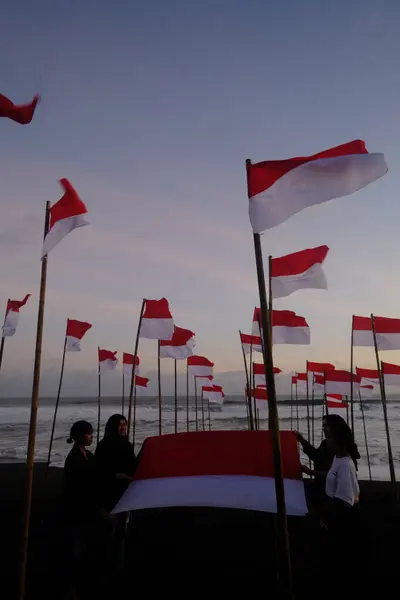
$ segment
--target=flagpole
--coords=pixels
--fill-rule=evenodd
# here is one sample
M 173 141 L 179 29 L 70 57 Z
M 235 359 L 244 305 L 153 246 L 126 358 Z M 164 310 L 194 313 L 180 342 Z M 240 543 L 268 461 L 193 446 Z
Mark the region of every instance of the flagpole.
M 122 415 L 124 415 L 125 403 L 125 385 L 124 383 L 125 379 L 124 372 L 124 368 L 122 368 L 122 394 L 121 411 Z
M 56 420 L 59 404 L 62 386 L 64 370 L 66 351 L 67 340 L 67 336 L 65 336 L 62 358 L 61 367 L 60 377 L 55 407 L 53 419 L 52 428 L 49 446 L 47 462 L 46 471 L 46 475 L 51 464 L 50 463 L 52 447 L 54 436 Z
M 273 368 L 272 345 L 272 334 L 268 317 L 268 307 L 262 253 L 260 234 L 254 232 L 253 236 L 260 303 L 261 322 L 264 342 L 263 349 L 269 412 L 269 423 L 272 436 L 274 463 L 274 471 L 277 513 L 277 542 L 278 556 L 279 582 L 282 586 L 282 598 L 293 599 L 290 551 L 286 512 L 285 491 L 284 486 L 280 440 L 279 421 Z M 247 171 L 252 161 L 247 158 L 246 163 Z
M 133 447 L 135 447 L 135 443 L 136 425 L 136 421 L 137 401 L 137 394 L 136 377 L 135 379 L 134 391 L 133 400 L 133 412 L 132 433 L 132 441 Z
M 360 408 L 362 417 L 363 425 L 364 436 L 366 451 L 367 461 L 369 473 L 369 479 L 371 483 L 372 481 L 372 477 L 370 459 L 367 435 L 364 410 L 363 403 L 360 390 L 359 391 L 359 396 Z
M 0 349 L 0 370 L 1 370 L 3 358 L 4 349 L 5 341 L 4 332 L 4 328 L 3 330 L 3 334 L 1 338 Z M 7 302 L 5 315 L 3 323 L 3 327 L 4 326 L 7 314 L 7 308 L 10 301 L 10 298 L 8 298 Z
M 290 429 L 293 430 L 293 382 L 292 377 L 291 375 L 291 379 L 290 396 L 291 405 L 290 420 Z
M 186 378 L 186 414 L 187 428 L 187 432 L 189 432 L 189 366 L 187 361 Z
M 351 339 L 351 343 L 350 366 L 350 371 L 353 376 L 354 362 L 354 314 L 352 317 Z M 351 428 L 354 435 L 354 404 L 353 381 L 353 377 L 351 377 L 350 390 L 350 401 L 351 405 L 350 407 L 351 415 Z
M 30 521 L 33 485 L 33 474 L 35 447 L 40 382 L 42 345 L 44 316 L 46 292 L 47 270 L 47 266 L 48 258 L 46 254 L 42 259 L 37 325 L 33 379 L 31 405 L 26 468 L 27 468 L 26 481 L 26 491 L 24 500 L 23 527 L 20 562 L 21 567 L 19 583 L 19 591 L 18 600 L 24 600 L 25 595 L 27 566 Z M 44 237 L 46 237 L 49 228 L 50 212 L 50 202 L 46 201 L 45 211 Z
M 159 417 L 159 434 L 161 437 L 162 433 L 162 401 L 161 380 L 161 369 L 160 348 L 160 340 L 158 340 L 157 364 L 158 370 L 158 393 L 159 403 L 158 407 Z
M 208 398 L 208 411 L 209 431 L 211 431 L 211 416 L 210 405 L 210 401 Z
M 272 276 L 271 278 L 272 270 L 272 257 L 273 256 L 269 255 L 268 260 L 268 287 L 269 287 L 268 291 L 269 297 L 268 295 L 269 309 L 268 313 L 269 315 L 269 319 L 271 334 L 271 347 L 273 344 L 273 339 L 272 341 L 273 336 L 272 321 L 273 308 L 272 287 Z
M 175 415 L 174 428 L 176 434 L 178 430 L 178 403 L 177 382 L 177 361 L 178 360 L 174 359 L 174 375 L 175 395 L 174 401 L 175 409 Z
M 205 429 L 205 417 L 204 404 L 203 387 L 202 385 L 201 392 L 201 401 L 202 419 L 202 424 L 203 432 Z
M 128 429 L 127 434 L 129 439 L 130 430 L 131 426 L 132 410 L 132 406 L 134 391 L 135 384 L 136 364 L 140 333 L 141 326 L 144 310 L 146 299 L 143 299 L 139 318 L 136 336 L 135 343 L 134 356 L 132 370 L 131 375 L 129 396 L 128 415 Z
M 197 379 L 195 375 L 194 378 L 195 396 L 195 413 L 196 429 L 195 427 L 196 433 L 198 430 L 198 409 L 197 390 Z
M 97 441 L 97 445 L 99 444 L 100 436 L 100 429 L 101 407 L 100 403 L 101 395 L 101 377 L 100 366 L 100 362 L 98 359 L 98 388 L 97 409 L 97 438 L 96 436 Z M 98 354 L 100 350 L 100 347 L 98 347 Z
M 374 315 L 371 313 L 371 322 L 373 337 L 375 354 L 377 365 L 379 383 L 381 394 L 381 399 L 386 433 L 390 476 L 393 492 L 396 493 L 396 478 L 394 466 L 389 427 L 387 411 L 386 394 L 385 390 L 384 377 L 382 369 L 382 363 L 380 363 L 376 334 Z
M 242 342 L 241 341 L 241 345 L 244 363 L 245 370 L 246 384 L 247 408 L 249 423 L 249 428 L 253 430 L 253 426 L 252 411 L 250 410 L 251 404 L 251 395 L 250 388 L 251 388 L 248 369 L 247 361 Z M 239 329 L 240 341 L 242 333 Z

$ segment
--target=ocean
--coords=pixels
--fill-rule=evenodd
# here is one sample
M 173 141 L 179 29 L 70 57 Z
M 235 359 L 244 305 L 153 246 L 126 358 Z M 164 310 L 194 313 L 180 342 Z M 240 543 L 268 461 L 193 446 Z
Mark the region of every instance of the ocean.
M 30 399 L 4 399 L 0 400 L 0 461 L 5 462 L 24 461 L 26 457 L 30 411 Z M 62 466 L 71 446 L 66 443 L 70 428 L 73 422 L 80 419 L 88 420 L 96 430 L 97 416 L 97 400 L 93 398 L 61 398 L 53 444 L 51 465 Z M 373 479 L 389 480 L 386 438 L 381 406 L 378 402 L 364 401 L 368 445 Z M 211 429 L 240 429 L 247 428 L 246 410 L 242 397 L 236 396 L 227 396 L 223 407 L 211 411 Z M 135 448 L 137 452 L 145 438 L 149 436 L 158 435 L 158 399 L 154 397 L 138 398 Z M 35 461 L 46 461 L 47 457 L 55 402 L 55 398 L 43 398 L 40 402 L 38 417 Z M 400 478 L 400 403 L 393 401 L 388 403 L 388 412 L 392 449 L 398 478 Z M 369 479 L 361 414 L 358 404 L 355 404 L 355 435 L 361 456 L 359 468 L 359 479 Z M 104 398 L 101 402 L 101 435 L 103 434 L 105 421 L 113 414 L 121 412 L 121 398 Z M 174 433 L 174 399 L 170 397 L 163 397 L 163 433 Z M 291 429 L 291 407 L 285 402 L 279 402 L 280 429 Z M 186 398 L 179 398 L 178 431 L 186 431 Z M 315 444 L 319 444 L 321 439 L 321 406 L 315 406 Z M 307 437 L 306 406 L 299 405 L 299 429 Z M 190 429 L 195 431 L 195 411 L 194 400 L 190 399 Z M 267 411 L 260 411 L 261 429 L 267 428 Z M 199 401 L 198 421 L 202 429 L 201 412 Z M 208 429 L 208 414 L 206 409 L 206 425 Z M 295 419 L 292 428 L 297 428 Z

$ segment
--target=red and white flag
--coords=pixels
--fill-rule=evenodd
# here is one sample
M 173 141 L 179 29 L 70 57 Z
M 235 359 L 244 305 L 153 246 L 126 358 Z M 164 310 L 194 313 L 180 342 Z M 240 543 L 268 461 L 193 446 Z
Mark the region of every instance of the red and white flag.
M 348 404 L 345 400 L 345 396 L 338 394 L 327 394 L 326 398 L 326 402 L 327 408 L 329 414 L 338 414 L 344 418 L 348 408 Z
M 325 385 L 325 381 L 323 376 L 316 374 L 312 372 L 305 372 L 303 373 L 297 373 L 297 391 L 302 394 L 307 394 L 307 388 L 310 395 L 312 393 L 313 385 L 314 380 L 314 392 L 320 392 L 324 390 Z
M 335 370 L 335 366 L 333 364 L 329 363 L 323 363 L 317 362 L 307 361 L 307 371 L 312 372 L 319 374 L 323 374 L 327 371 L 330 371 Z
M 80 199 L 76 191 L 68 180 L 64 178 L 60 180 L 60 185 L 64 188 L 65 192 L 59 201 L 52 205 L 50 209 L 50 215 L 49 230 L 44 240 L 42 253 L 42 257 L 49 253 L 64 237 L 75 229 L 82 226 L 89 225 L 84 216 L 87 214 L 87 209 L 84 203 Z
M 361 384 L 372 382 L 375 384 L 379 382 L 379 373 L 377 369 L 368 369 L 360 368 L 356 367 L 356 373 L 361 379 Z
M 17 327 L 19 318 L 19 314 L 20 308 L 24 306 L 27 302 L 31 294 L 27 294 L 22 301 L 14 300 L 8 300 L 2 334 L 3 337 L 12 337 L 16 332 Z
M 202 390 L 203 398 L 212 404 L 222 405 L 224 400 L 225 395 L 222 387 L 217 385 L 211 386 L 202 386 Z
M 268 408 L 268 396 L 267 392 L 266 385 L 261 385 L 257 387 L 250 389 L 248 393 L 249 393 L 251 397 L 255 400 L 256 404 L 256 408 L 262 410 Z
M 31 122 L 40 98 L 39 95 L 35 95 L 33 99 L 30 103 L 22 105 L 15 105 L 10 99 L 5 96 L 0 94 L 0 117 L 7 118 L 19 124 L 25 125 Z
M 140 361 L 139 356 L 136 356 L 132 354 L 123 352 L 123 375 L 128 377 L 131 378 L 132 376 L 133 365 L 135 364 L 135 376 L 139 374 L 139 367 Z
M 262 349 L 261 338 L 259 335 L 253 335 L 245 334 L 241 333 L 240 335 L 242 347 L 245 355 L 249 354 L 252 352 L 258 352 L 262 353 Z
M 213 371 L 214 363 L 213 363 L 203 356 L 194 355 L 187 358 L 188 371 L 190 375 L 196 377 L 213 377 Z
M 264 363 L 253 363 L 254 384 L 257 387 L 261 385 L 266 385 L 265 368 Z M 275 375 L 282 373 L 281 369 L 277 367 L 273 367 L 273 371 Z
M 327 283 L 325 274 L 322 268 L 322 264 L 326 257 L 329 249 L 326 245 L 318 247 L 304 250 L 277 258 L 271 258 L 271 285 L 272 295 L 273 299 L 286 297 L 298 290 L 305 289 L 327 289 Z
M 385 385 L 390 386 L 400 386 L 400 366 L 390 363 L 382 362 L 382 373 Z
M 135 379 L 135 383 L 136 387 L 145 388 L 147 388 L 148 387 L 149 379 L 144 377 L 138 376 L 136 376 Z
M 327 395 L 338 394 L 351 397 L 351 381 L 353 381 L 353 394 L 357 393 L 360 385 L 361 379 L 358 375 L 352 374 L 348 371 L 344 370 L 335 370 L 326 372 L 325 377 L 325 390 Z
M 148 339 L 165 340 L 171 340 L 174 332 L 174 324 L 172 315 L 169 308 L 169 304 L 166 298 L 163 298 L 159 300 L 145 300 L 145 305 L 140 330 L 140 337 Z
M 80 343 L 82 339 L 86 333 L 92 326 L 89 322 L 82 322 L 77 320 L 67 319 L 66 338 L 66 351 L 69 352 L 81 351 Z
M 297 384 L 298 380 L 297 375 L 292 375 L 291 381 L 292 385 L 293 385 Z
M 361 384 L 359 389 L 361 398 L 367 398 L 372 396 L 374 391 L 374 385 L 370 384 L 364 384 L 363 386 L 363 381 L 361 381 Z
M 183 360 L 193 355 L 193 349 L 195 346 L 195 341 L 194 334 L 191 330 L 175 327 L 173 335 L 170 340 L 160 340 L 160 358 L 172 358 L 176 360 Z
M 374 316 L 374 323 L 376 335 L 376 339 L 378 350 L 396 350 L 400 349 L 400 319 Z M 353 346 L 374 347 L 374 341 L 372 327 L 372 322 L 370 317 L 353 316 Z
M 294 312 L 285 310 L 272 310 L 272 317 L 273 344 L 285 344 L 308 345 L 310 344 L 310 328 L 305 318 L 295 314 Z
M 116 357 L 117 351 L 113 352 L 105 349 L 98 349 L 98 358 L 100 373 L 107 371 L 115 370 L 118 363 L 118 359 Z
M 140 460 L 133 481 L 113 510 L 114 514 L 144 509 L 187 506 L 204 507 L 217 507 L 277 513 L 274 473 L 274 459 L 271 432 L 246 430 L 214 431 L 185 432 L 163 436 L 149 437 L 143 443 Z M 287 515 L 304 516 L 308 511 L 306 503 L 296 433 L 291 431 L 280 431 L 280 439 Z
M 247 165 L 247 180 L 250 220 L 254 233 L 259 233 L 277 226 L 296 214 L 309 207 L 356 192 L 384 175 L 388 169 L 383 154 L 369 154 L 363 141 L 355 140 L 307 157 L 299 157 L 282 160 L 267 161 Z

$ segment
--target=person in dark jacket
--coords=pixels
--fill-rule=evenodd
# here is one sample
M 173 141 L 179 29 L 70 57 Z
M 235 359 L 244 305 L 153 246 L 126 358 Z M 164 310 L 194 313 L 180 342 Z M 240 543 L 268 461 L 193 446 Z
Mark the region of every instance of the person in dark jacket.
M 99 443 L 96 449 L 95 454 L 96 468 L 99 480 L 99 501 L 101 506 L 110 513 L 113 509 L 131 482 L 136 468 L 136 458 L 134 452 L 133 446 L 129 441 L 127 435 L 127 420 L 122 414 L 114 414 L 109 419 L 106 425 L 104 438 Z

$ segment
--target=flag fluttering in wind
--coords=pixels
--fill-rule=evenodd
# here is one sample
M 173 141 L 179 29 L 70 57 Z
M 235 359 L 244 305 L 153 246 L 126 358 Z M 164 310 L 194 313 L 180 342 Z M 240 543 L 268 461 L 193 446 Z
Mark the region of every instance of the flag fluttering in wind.
M 386 362 L 382 362 L 382 373 L 384 380 L 385 385 L 390 386 L 400 386 L 400 366 Z
M 247 165 L 247 178 L 250 220 L 254 233 L 259 233 L 277 226 L 296 214 L 309 207 L 356 192 L 384 175 L 388 171 L 383 153 L 369 154 L 362 140 L 355 140 L 345 144 L 326 150 L 311 156 L 261 162 Z
M 374 385 L 370 384 L 363 384 L 362 380 L 361 383 L 359 390 L 361 398 L 365 398 L 370 397 L 373 395 L 374 389 Z
M 191 506 L 218 507 L 269 512 L 277 512 L 274 473 L 274 461 L 270 431 L 227 430 L 221 431 L 201 431 L 166 435 L 147 438 L 143 443 L 140 460 L 132 483 L 114 508 L 113 514 L 135 510 L 180 506 Z M 308 512 L 306 503 L 296 433 L 291 431 L 281 431 L 280 435 L 287 514 L 303 516 Z
M 256 387 L 260 386 L 261 385 L 266 385 L 265 368 L 264 364 L 262 363 L 253 363 L 253 367 L 254 381 Z M 275 375 L 279 374 L 283 371 L 279 368 L 275 366 L 273 370 Z
M 61 199 L 50 207 L 50 217 L 49 230 L 44 240 L 42 253 L 42 257 L 49 253 L 63 238 L 75 229 L 82 226 L 89 225 L 84 216 L 88 213 L 85 205 L 79 197 L 75 189 L 67 179 L 63 178 L 59 181 L 65 192 Z
M 347 410 L 349 406 L 348 402 L 345 401 L 345 396 L 340 394 L 327 394 L 326 399 L 326 403 L 329 414 L 337 414 L 343 417 Z
M 400 349 L 400 319 L 374 316 L 374 322 L 377 346 L 378 350 L 396 350 Z M 353 346 L 370 347 L 374 347 L 374 343 L 372 327 L 372 321 L 370 317 L 353 316 Z
M 272 310 L 272 320 L 273 344 L 285 344 L 306 345 L 310 345 L 310 328 L 305 318 L 298 315 L 292 311 L 282 310 Z
M 372 382 L 376 384 L 377 383 L 379 382 L 379 373 L 377 369 L 368 369 L 356 367 L 356 373 L 361 379 L 361 384 Z
M 100 370 L 100 373 L 107 371 L 115 370 L 118 363 L 117 355 L 117 351 L 113 352 L 105 349 L 98 349 L 98 358 Z
M 134 361 L 135 363 L 135 375 L 138 375 L 139 371 L 139 367 L 140 361 L 139 356 L 135 356 L 132 354 L 123 352 L 123 372 L 124 376 L 128 376 L 130 377 L 132 376 L 132 372 Z
M 178 360 L 183 360 L 193 355 L 193 349 L 195 346 L 195 341 L 194 334 L 191 330 L 175 327 L 173 335 L 170 340 L 160 340 L 160 358 L 170 358 Z
M 327 289 L 327 283 L 325 274 L 322 268 L 322 265 L 328 253 L 329 249 L 326 245 L 304 250 L 284 256 L 271 259 L 271 272 L 270 272 L 272 296 L 274 299 L 286 297 L 298 290 L 305 289 Z
M 35 95 L 33 99 L 30 103 L 22 105 L 16 105 L 8 98 L 0 93 L 0 118 L 2 117 L 7 118 L 19 124 L 25 125 L 31 122 L 36 109 L 36 107 L 40 99 L 39 95 Z
M 210 386 L 202 386 L 203 398 L 207 400 L 212 404 L 222 405 L 224 400 L 225 395 L 221 386 L 215 385 Z
M 6 310 L 6 314 L 3 327 L 2 336 L 5 337 L 12 337 L 16 332 L 17 327 L 19 318 L 19 314 L 20 308 L 24 306 L 27 302 L 31 294 L 27 294 L 22 301 L 14 300 L 9 300 L 7 304 Z
M 323 374 L 327 371 L 330 371 L 335 370 L 335 366 L 333 364 L 329 363 L 324 363 L 309 361 L 307 361 L 307 371 L 309 372 L 313 372 L 319 374 Z
M 142 338 L 160 340 L 171 340 L 174 332 L 174 324 L 172 315 L 169 308 L 169 304 L 166 298 L 163 298 L 159 300 L 145 300 L 145 305 L 140 330 L 140 337 Z
M 261 339 L 260 335 L 253 335 L 245 334 L 241 333 L 240 336 L 242 347 L 245 355 L 250 354 L 250 352 L 258 352 L 262 353 L 262 346 Z
M 213 363 L 203 356 L 194 355 L 187 358 L 187 362 L 189 374 L 195 377 L 208 377 L 208 378 L 213 376 L 213 371 L 214 363 Z
M 82 322 L 77 320 L 67 319 L 66 338 L 66 351 L 69 352 L 77 351 L 81 351 L 80 343 L 83 337 L 86 333 L 92 326 L 89 322 Z
M 352 374 L 348 371 L 342 370 L 335 370 L 326 372 L 325 377 L 325 390 L 327 395 L 338 394 L 351 397 L 351 381 L 353 381 L 353 392 L 357 392 L 359 388 L 361 380 L 361 377 L 356 374 Z
M 138 376 L 136 376 L 135 381 L 136 388 L 137 387 L 146 388 L 148 387 L 149 379 L 144 377 Z
M 248 395 L 256 401 L 256 407 L 259 409 L 263 409 L 268 408 L 268 396 L 267 392 L 266 385 L 261 385 L 247 391 Z

